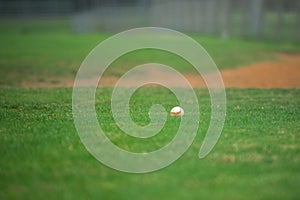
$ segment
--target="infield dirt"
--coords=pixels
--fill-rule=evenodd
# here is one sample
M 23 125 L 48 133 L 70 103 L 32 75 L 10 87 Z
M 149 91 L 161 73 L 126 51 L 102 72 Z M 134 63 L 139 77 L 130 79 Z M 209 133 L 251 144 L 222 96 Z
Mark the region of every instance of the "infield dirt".
M 220 71 L 225 87 L 248 88 L 300 88 L 300 55 L 281 54 L 277 56 L 276 61 L 271 61 L 256 63 L 231 69 L 222 70 Z M 21 87 L 72 87 L 75 79 L 69 78 L 59 78 L 50 78 L 42 82 L 25 81 L 21 83 Z M 200 75 L 192 74 L 184 74 L 184 75 L 193 87 L 206 87 L 205 83 Z M 109 76 L 107 77 L 102 77 L 100 83 L 101 86 L 114 86 L 117 81 L 119 77 Z M 165 79 L 168 79 L 176 85 L 176 81 L 174 81 L 172 76 L 156 71 L 151 74 L 155 73 Z

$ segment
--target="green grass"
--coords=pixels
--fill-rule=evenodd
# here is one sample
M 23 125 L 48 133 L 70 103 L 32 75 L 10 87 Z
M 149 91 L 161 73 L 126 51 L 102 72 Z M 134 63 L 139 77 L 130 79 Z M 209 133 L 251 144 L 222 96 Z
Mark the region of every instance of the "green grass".
M 227 199 L 297 199 L 300 194 L 298 189 L 300 185 L 300 124 L 300 93 L 299 89 L 227 89 L 227 116 L 224 130 L 218 143 L 209 156 L 202 160 L 198 160 L 198 152 L 204 137 L 210 117 L 210 97 L 205 89 L 195 89 L 199 99 L 201 123 L 195 141 L 186 153 L 178 160 L 170 166 L 156 172 L 138 175 L 122 173 L 109 168 L 100 163 L 88 153 L 81 142 L 73 124 L 71 103 L 72 90 L 67 88 L 63 89 L 0 89 L 0 150 L 1 154 L 0 165 L 0 199 L 40 199 L 46 197 L 50 199 Z M 121 147 L 137 150 L 159 148 L 172 138 L 180 120 L 169 117 L 165 129 L 147 142 L 126 137 L 114 136 L 122 134 L 113 121 L 110 110 L 110 103 L 111 88 L 105 88 L 97 90 L 96 103 L 99 119 L 105 119 L 105 123 L 100 123 L 113 141 Z M 149 123 L 146 112 L 151 103 L 161 103 L 168 110 L 178 101 L 166 89 L 149 87 L 140 89 L 133 95 L 131 100 L 134 105 L 131 110 L 134 120 L 139 124 Z
M 69 20 L 25 20 L 21 21 L 13 20 L 0 20 L 0 85 L 5 86 L 19 86 L 23 81 L 40 82 L 46 82 L 49 78 L 57 79 L 62 78 L 73 79 L 83 60 L 94 47 L 112 34 L 97 33 L 77 35 L 72 32 Z M 290 41 L 262 41 L 231 39 L 224 40 L 219 38 L 206 36 L 190 35 L 206 49 L 220 69 L 231 68 L 264 60 L 274 60 L 274 53 L 283 52 L 300 52 L 300 42 Z M 131 67 L 148 62 L 156 62 L 169 65 L 184 73 L 194 73 L 193 68 L 184 60 L 170 53 L 156 50 L 142 50 L 140 51 L 132 52 L 117 59 L 110 67 L 107 73 L 109 75 L 119 76 Z
M 218 144 L 204 160 L 198 160 L 198 152 L 208 127 L 210 116 L 210 98 L 206 89 L 195 89 L 199 99 L 200 113 L 200 126 L 194 142 L 187 152 L 178 160 L 167 168 L 149 174 L 126 174 L 106 167 L 91 156 L 84 147 L 75 129 L 72 114 L 72 88 L 25 89 L 13 87 L 0 89 L 0 199 L 41 199 L 47 197 L 47 199 L 297 199 L 300 195 L 299 189 L 300 183 L 300 139 L 299 135 L 300 93 L 299 89 L 227 89 L 227 116 L 224 129 Z M 0 86 L 18 86 L 24 81 L 45 82 L 50 78 L 60 78 L 73 79 L 83 59 L 97 44 L 112 35 L 99 33 L 77 35 L 72 33 L 70 22 L 66 20 L 0 20 Z M 299 42 L 289 41 L 261 41 L 230 39 L 224 40 L 208 36 L 190 35 L 205 47 L 220 69 L 231 68 L 264 60 L 275 60 L 274 53 L 297 53 L 300 49 Z M 148 139 L 135 139 L 124 134 L 115 123 L 111 114 L 110 99 L 112 88 L 101 88 L 96 93 L 96 107 L 100 124 L 112 142 L 124 149 L 137 152 L 153 151 L 167 144 L 173 138 L 181 119 L 168 117 L 166 125 L 159 134 Z M 130 53 L 121 57 L 112 64 L 106 74 L 118 76 L 133 66 L 149 62 L 157 62 L 169 65 L 184 73 L 193 73 L 192 67 L 186 61 L 166 52 L 154 50 L 144 50 Z M 132 97 L 131 102 L 132 107 L 131 112 L 133 120 L 138 124 L 144 125 L 149 123 L 148 110 L 153 103 L 160 103 L 169 111 L 177 102 L 176 98 L 166 89 L 155 87 L 140 88 Z

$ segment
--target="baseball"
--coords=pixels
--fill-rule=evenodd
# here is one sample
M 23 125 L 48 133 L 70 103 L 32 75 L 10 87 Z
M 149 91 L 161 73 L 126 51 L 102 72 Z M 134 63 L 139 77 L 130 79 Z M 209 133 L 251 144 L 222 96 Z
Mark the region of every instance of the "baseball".
M 183 116 L 184 115 L 184 111 L 181 107 L 177 106 L 173 108 L 172 108 L 170 112 L 170 115 L 173 116 Z

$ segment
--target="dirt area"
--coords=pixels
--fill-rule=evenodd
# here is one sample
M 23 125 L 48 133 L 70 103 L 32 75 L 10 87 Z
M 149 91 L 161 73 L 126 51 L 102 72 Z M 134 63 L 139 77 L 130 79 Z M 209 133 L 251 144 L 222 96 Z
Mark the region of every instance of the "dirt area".
M 259 63 L 244 67 L 233 70 L 225 70 L 221 72 L 225 83 L 226 87 L 239 87 L 243 88 L 247 87 L 256 88 L 300 88 L 300 55 L 279 55 L 279 62 L 265 62 Z
M 232 69 L 222 70 L 221 73 L 224 83 L 225 87 L 250 88 L 300 88 L 300 55 L 278 55 L 278 61 L 270 62 L 265 62 L 257 63 Z M 199 77 L 191 75 L 186 76 L 194 87 L 202 87 L 204 82 L 199 81 Z
M 221 73 L 225 86 L 226 87 L 249 88 L 300 88 L 300 55 L 292 55 L 282 54 L 278 56 L 277 61 L 269 62 L 262 62 L 240 67 L 233 69 L 222 70 Z M 61 79 L 50 79 L 46 81 L 42 82 L 32 82 L 26 81 L 22 83 L 23 87 L 73 87 L 73 79 L 59 78 Z M 204 82 L 200 75 L 190 74 L 186 74 L 185 76 L 193 87 L 206 87 Z M 114 86 L 118 79 L 117 77 L 102 77 L 99 85 L 108 86 Z M 159 75 L 165 79 L 170 79 L 170 82 L 175 82 L 172 78 L 160 72 L 156 72 L 158 77 Z

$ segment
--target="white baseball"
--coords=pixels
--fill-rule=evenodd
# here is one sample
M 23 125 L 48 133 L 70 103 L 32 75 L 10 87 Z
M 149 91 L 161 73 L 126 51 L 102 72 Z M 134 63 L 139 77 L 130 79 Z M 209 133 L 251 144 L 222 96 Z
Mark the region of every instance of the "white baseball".
M 181 107 L 177 106 L 173 108 L 172 108 L 170 112 L 170 115 L 173 116 L 183 116 L 184 115 L 184 111 Z

